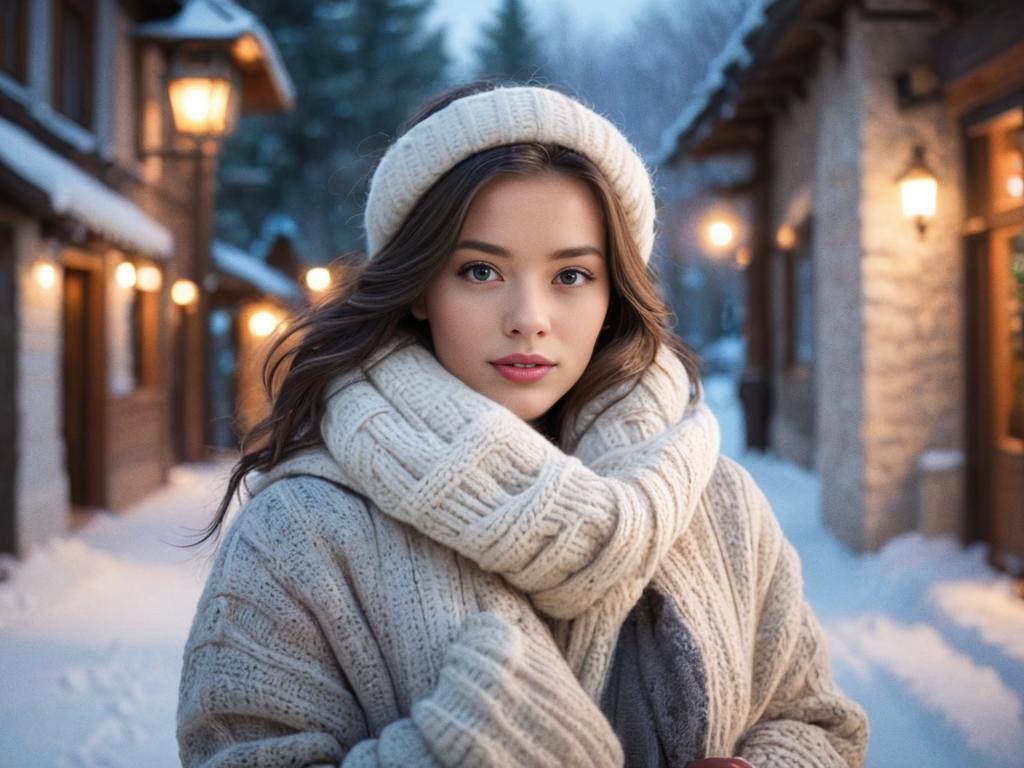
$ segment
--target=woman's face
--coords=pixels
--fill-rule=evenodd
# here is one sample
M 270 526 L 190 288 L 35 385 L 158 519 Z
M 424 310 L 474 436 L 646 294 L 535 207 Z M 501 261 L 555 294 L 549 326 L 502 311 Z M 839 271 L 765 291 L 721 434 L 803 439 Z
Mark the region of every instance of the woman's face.
M 526 421 L 541 417 L 578 381 L 590 360 L 609 305 L 610 288 L 603 217 L 599 203 L 585 182 L 565 175 L 550 173 L 536 176 L 499 176 L 480 189 L 469 209 L 453 253 L 443 269 L 412 308 L 414 317 L 428 322 L 437 357 L 444 367 L 473 389 L 504 406 Z

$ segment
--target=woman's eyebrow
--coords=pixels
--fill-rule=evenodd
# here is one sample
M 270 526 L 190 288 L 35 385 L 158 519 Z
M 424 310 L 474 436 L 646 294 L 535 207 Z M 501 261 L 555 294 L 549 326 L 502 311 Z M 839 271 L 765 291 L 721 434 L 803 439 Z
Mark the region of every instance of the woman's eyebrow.
M 474 239 L 460 240 L 455 246 L 455 250 L 468 249 L 480 251 L 492 255 L 508 258 L 512 254 L 506 249 L 497 245 Z M 560 259 L 575 258 L 587 255 L 595 255 L 603 258 L 602 250 L 590 245 L 584 245 L 557 250 L 551 254 L 551 259 Z

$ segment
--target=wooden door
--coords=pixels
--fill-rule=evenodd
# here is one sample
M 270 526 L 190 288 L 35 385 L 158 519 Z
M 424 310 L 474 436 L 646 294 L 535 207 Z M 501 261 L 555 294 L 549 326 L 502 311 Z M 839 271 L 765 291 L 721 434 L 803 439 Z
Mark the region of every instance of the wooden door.
M 967 531 L 969 539 L 988 542 L 992 564 L 1024 578 L 1024 326 L 1024 106 L 1021 95 L 1013 95 L 986 107 L 965 119 L 967 229 L 965 273 L 967 336 L 967 498 L 970 502 Z
M 16 449 L 17 431 L 16 378 L 17 374 L 15 304 L 15 254 L 14 231 L 11 225 L 0 223 L 0 553 L 15 553 L 17 544 L 15 505 L 15 482 L 18 453 Z
M 90 277 L 88 272 L 76 269 L 66 269 L 64 277 L 63 350 L 62 380 L 64 385 L 63 400 L 63 414 L 67 469 L 72 505 L 89 505 L 88 412 L 93 374 L 90 369 L 89 356 Z
M 1018 576 L 1024 576 L 1024 224 L 994 230 L 990 237 L 989 251 L 991 262 L 989 271 L 991 376 L 993 384 L 988 416 L 992 441 L 990 448 L 992 460 L 989 470 L 992 506 L 992 555 L 997 564 Z

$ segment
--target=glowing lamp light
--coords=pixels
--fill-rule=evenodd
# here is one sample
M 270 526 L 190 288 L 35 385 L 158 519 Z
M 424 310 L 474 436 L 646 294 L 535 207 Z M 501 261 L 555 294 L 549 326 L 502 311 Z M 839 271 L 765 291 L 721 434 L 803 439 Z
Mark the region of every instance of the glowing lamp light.
M 791 250 L 795 247 L 797 240 L 796 233 L 792 226 L 787 225 L 783 225 L 778 230 L 776 234 L 776 242 L 779 249 L 785 251 Z
M 159 290 L 162 284 L 162 274 L 158 268 L 148 265 L 138 267 L 136 287 L 140 290 L 148 292 L 155 292 Z
M 319 267 L 309 269 L 305 276 L 305 281 L 308 288 L 313 291 L 320 292 L 327 289 L 331 283 L 331 277 L 329 271 L 325 268 Z
M 937 179 L 925 162 L 923 146 L 916 146 L 910 166 L 898 179 L 901 195 L 903 217 L 914 221 L 920 237 L 923 238 L 928 222 L 935 217 L 937 196 Z
M 168 81 L 168 88 L 175 128 L 178 132 L 199 137 L 220 137 L 232 132 L 237 115 L 239 97 L 238 74 L 230 62 L 226 51 L 197 47 L 183 47 L 175 52 Z
M 195 135 L 210 136 L 219 136 L 228 133 L 230 128 L 230 103 L 232 99 L 231 82 L 226 79 L 207 77 L 180 77 L 171 80 L 169 84 L 170 97 L 175 126 L 179 132 Z
M 752 250 L 747 246 L 742 246 L 736 250 L 735 257 L 735 262 L 737 269 L 742 270 L 746 269 L 750 264 L 752 260 Z
M 1013 198 L 1019 198 L 1024 197 L 1024 176 L 1017 174 L 1011 174 L 1007 180 L 1006 187 L 1008 195 Z
M 267 310 L 259 310 L 251 315 L 249 319 L 248 326 L 251 333 L 257 337 L 266 337 L 273 333 L 279 323 L 279 319 L 274 313 Z
M 252 35 L 244 35 L 236 40 L 232 46 L 232 52 L 235 58 L 246 64 L 251 64 L 258 61 L 262 58 L 263 54 L 262 48 L 258 40 Z
M 115 270 L 115 279 L 117 283 L 121 288 L 128 289 L 135 287 L 137 280 L 137 272 L 135 266 L 130 262 L 125 261 L 120 263 Z
M 34 269 L 35 278 L 38 285 L 47 290 L 53 287 L 56 281 L 56 270 L 53 265 L 48 262 L 39 262 Z
M 184 279 L 179 279 L 172 285 L 171 292 L 172 301 L 176 304 L 183 307 L 193 304 L 198 297 L 198 289 L 195 283 L 190 280 Z
M 735 233 L 733 227 L 727 222 L 723 220 L 716 220 L 709 223 L 707 232 L 708 240 L 712 246 L 721 249 L 729 247 L 732 243 L 735 237 Z

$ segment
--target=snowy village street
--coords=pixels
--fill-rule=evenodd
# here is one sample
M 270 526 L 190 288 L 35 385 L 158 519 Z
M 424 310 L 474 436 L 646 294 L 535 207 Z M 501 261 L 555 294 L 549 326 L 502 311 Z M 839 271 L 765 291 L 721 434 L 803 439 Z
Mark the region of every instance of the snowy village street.
M 4 561 L 10 577 L 0 586 L 0 767 L 9 768 L 52 766 L 177 766 L 174 717 L 181 652 L 209 556 L 170 546 L 203 524 L 224 480 L 228 463 L 181 466 L 174 470 L 170 484 L 122 515 L 97 518 L 76 534 L 53 541 L 23 561 Z M 897 538 L 877 554 L 858 557 L 834 543 L 817 519 L 818 487 L 813 474 L 774 459 L 738 453 L 742 428 L 730 381 L 709 380 L 707 393 L 721 422 L 724 451 L 740 458 L 768 495 L 787 533 L 802 555 L 807 593 L 829 635 L 836 674 L 844 690 L 868 709 L 872 727 L 868 765 L 877 768 L 911 766 L 1016 768 L 1024 763 L 1024 602 L 1012 596 L 1010 581 L 987 568 L 980 547 L 961 551 L 950 539 L 926 540 L 915 534 Z

